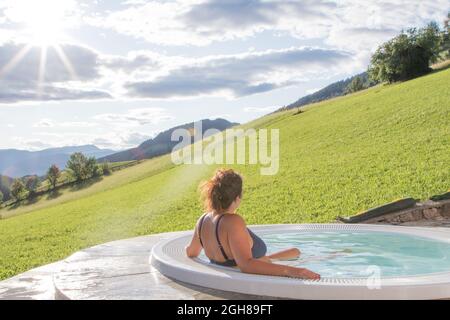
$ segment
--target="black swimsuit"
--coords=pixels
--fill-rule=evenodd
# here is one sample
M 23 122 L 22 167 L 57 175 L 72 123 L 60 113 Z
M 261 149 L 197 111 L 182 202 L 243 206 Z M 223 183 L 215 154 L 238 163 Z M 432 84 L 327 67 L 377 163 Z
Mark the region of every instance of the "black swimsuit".
M 249 229 L 247 228 L 248 231 L 253 240 L 252 254 L 253 258 L 260 258 L 266 255 L 267 251 L 266 245 L 262 239 L 255 234 Z M 221 262 L 210 259 L 211 263 L 212 263 L 224 266 L 228 266 L 232 267 L 237 265 L 234 259 L 229 259 L 227 255 L 224 250 L 219 238 L 218 230 L 220 221 L 223 218 L 224 214 L 221 214 L 218 219 L 216 223 L 215 233 L 219 248 L 225 260 L 224 262 Z M 207 215 L 205 214 L 200 218 L 199 229 L 198 234 L 200 242 L 203 248 L 203 244 L 201 238 L 201 230 L 204 218 Z

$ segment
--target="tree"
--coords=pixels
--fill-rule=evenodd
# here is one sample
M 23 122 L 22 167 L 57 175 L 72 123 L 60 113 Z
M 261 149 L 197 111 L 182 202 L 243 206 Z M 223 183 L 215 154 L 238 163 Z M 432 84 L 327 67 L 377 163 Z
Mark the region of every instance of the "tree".
M 53 189 L 56 187 L 59 177 L 60 179 L 61 174 L 60 169 L 54 164 L 48 169 L 46 178 L 47 178 L 52 189 Z
M 28 192 L 30 197 L 34 196 L 37 189 L 40 186 L 41 182 L 37 176 L 31 176 L 27 178 L 25 183 L 25 187 Z
M 356 92 L 364 89 L 365 87 L 364 83 L 361 77 L 357 76 L 358 77 L 355 77 L 347 87 L 345 91 L 346 94 Z
M 96 157 L 89 157 L 87 163 L 87 170 L 89 177 L 95 176 L 96 177 L 100 176 L 102 173 L 102 171 L 98 164 L 96 159 L 94 158 Z
M 4 195 L 2 191 L 0 191 L 0 206 L 2 204 L 4 197 Z
M 444 22 L 444 28 L 441 34 L 441 46 L 439 50 L 440 51 L 440 55 L 442 60 L 445 60 L 450 58 L 450 23 L 449 25 L 450 19 L 450 12 L 449 12 Z
M 371 79 L 378 82 L 388 81 L 389 82 L 408 80 L 427 73 L 431 70 L 429 66 L 431 62 L 435 62 L 438 57 L 441 39 L 439 28 L 437 24 L 433 22 L 426 27 L 419 29 L 413 28 L 406 31 L 381 45 L 372 56 L 369 68 L 369 74 Z
M 66 166 L 70 171 L 72 175 L 76 181 L 81 181 L 87 179 L 91 177 L 95 174 L 98 174 L 98 166 L 95 157 L 88 158 L 83 153 L 78 152 L 71 155 L 68 161 Z
M 16 179 L 12 182 L 14 183 L 11 185 L 10 193 L 12 198 L 17 201 L 21 199 L 25 191 L 25 186 L 21 180 L 20 179 Z
M 110 175 L 111 173 L 111 167 L 109 162 L 107 161 L 105 162 L 103 162 L 101 168 L 102 166 L 102 171 L 104 175 Z

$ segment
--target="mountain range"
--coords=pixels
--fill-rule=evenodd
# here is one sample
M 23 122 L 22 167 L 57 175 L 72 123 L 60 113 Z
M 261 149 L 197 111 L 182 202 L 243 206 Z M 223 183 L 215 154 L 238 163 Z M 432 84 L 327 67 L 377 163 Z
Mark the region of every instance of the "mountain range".
M 71 154 L 77 152 L 81 152 L 88 156 L 93 156 L 97 158 L 105 156 L 117 152 L 113 150 L 101 149 L 93 145 L 85 145 L 81 146 L 73 146 L 57 148 L 52 148 L 39 151 L 29 151 L 13 149 L 6 149 L 0 150 L 0 175 L 2 175 L 16 178 L 28 175 L 44 175 L 49 167 L 53 164 L 56 164 L 60 169 L 64 168 Z
M 180 142 L 171 140 L 172 131 L 179 129 L 194 129 L 194 122 L 190 123 L 184 124 L 167 130 L 160 133 L 154 138 L 145 141 L 135 148 L 130 149 L 109 155 L 98 159 L 99 162 L 115 162 L 137 160 L 145 159 L 154 157 L 165 154 L 170 153 L 172 149 Z M 206 119 L 201 120 L 202 126 L 202 135 L 209 129 L 215 129 L 222 131 L 239 124 L 220 118 L 214 120 Z

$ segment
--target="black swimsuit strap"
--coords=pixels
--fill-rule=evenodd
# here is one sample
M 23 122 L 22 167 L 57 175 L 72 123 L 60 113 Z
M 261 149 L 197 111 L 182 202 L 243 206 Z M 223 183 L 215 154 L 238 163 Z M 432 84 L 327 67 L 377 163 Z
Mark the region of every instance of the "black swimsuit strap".
M 202 246 L 203 248 L 203 244 L 201 238 L 201 231 L 203 222 L 205 217 L 207 213 L 205 213 L 205 215 L 204 213 L 200 219 L 199 226 L 198 235 L 200 242 L 200 243 Z
M 225 260 L 229 260 L 228 256 L 226 254 L 220 241 L 218 231 L 219 228 L 219 224 L 224 215 L 225 214 L 221 214 L 218 219 L 217 223 L 216 224 L 216 230 L 215 228 L 216 238 L 218 243 L 219 249 L 220 249 L 222 254 L 225 259 Z

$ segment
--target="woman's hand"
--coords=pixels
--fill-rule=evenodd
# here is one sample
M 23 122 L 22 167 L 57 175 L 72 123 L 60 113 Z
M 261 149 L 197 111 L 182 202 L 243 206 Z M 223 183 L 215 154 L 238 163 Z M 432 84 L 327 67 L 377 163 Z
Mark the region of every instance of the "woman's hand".
M 304 268 L 290 268 L 289 271 L 288 276 L 297 278 L 313 280 L 318 280 L 322 277 L 320 275 L 308 269 Z

